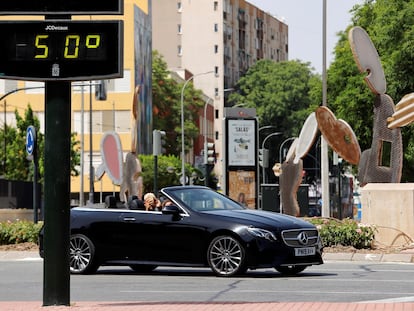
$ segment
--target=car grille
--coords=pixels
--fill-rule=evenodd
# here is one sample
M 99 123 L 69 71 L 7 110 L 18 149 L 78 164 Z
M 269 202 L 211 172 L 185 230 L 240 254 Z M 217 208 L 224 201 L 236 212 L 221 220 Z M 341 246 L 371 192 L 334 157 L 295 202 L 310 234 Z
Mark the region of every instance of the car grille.
M 299 247 L 312 246 L 317 244 L 319 240 L 319 235 L 317 229 L 297 229 L 293 230 L 288 230 L 282 231 L 282 237 L 285 244 L 291 247 Z

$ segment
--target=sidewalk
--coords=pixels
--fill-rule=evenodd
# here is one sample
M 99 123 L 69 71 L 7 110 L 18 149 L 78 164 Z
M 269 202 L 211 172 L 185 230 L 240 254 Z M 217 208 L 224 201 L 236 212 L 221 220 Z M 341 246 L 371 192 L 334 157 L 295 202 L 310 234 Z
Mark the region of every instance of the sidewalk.
M 372 311 L 376 310 L 389 311 L 409 311 L 414 310 L 414 302 L 406 303 L 332 303 L 310 302 L 295 302 L 289 303 L 267 302 L 260 303 L 238 302 L 204 303 L 194 302 L 183 303 L 135 302 L 72 302 L 72 306 L 52 306 L 42 307 L 42 302 L 0 302 L 0 310 L 5 311 L 59 311 L 63 310 L 74 311 L 276 311 L 335 311 L 339 310 L 344 311 Z

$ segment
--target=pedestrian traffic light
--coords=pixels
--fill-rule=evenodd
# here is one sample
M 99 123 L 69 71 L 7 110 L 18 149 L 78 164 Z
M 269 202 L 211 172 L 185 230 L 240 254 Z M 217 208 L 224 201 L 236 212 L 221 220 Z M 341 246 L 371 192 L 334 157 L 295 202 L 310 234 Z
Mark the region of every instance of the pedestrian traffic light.
M 261 149 L 259 149 L 259 165 L 264 168 L 267 168 L 269 165 L 269 150 L 265 148 Z
M 213 143 L 206 143 L 205 146 L 205 163 L 208 164 L 215 164 L 216 160 L 215 144 Z
M 165 137 L 166 133 L 165 131 L 157 130 L 153 130 L 153 155 L 156 156 L 166 152 L 164 147 L 165 143 Z

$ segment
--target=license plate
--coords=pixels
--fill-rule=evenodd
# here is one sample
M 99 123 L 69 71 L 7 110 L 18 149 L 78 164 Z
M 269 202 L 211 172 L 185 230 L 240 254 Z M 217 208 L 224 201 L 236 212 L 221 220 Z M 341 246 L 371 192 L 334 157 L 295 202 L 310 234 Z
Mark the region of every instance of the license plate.
M 303 248 L 295 248 L 295 256 L 306 256 L 315 255 L 316 251 L 316 248 L 314 247 L 307 247 Z

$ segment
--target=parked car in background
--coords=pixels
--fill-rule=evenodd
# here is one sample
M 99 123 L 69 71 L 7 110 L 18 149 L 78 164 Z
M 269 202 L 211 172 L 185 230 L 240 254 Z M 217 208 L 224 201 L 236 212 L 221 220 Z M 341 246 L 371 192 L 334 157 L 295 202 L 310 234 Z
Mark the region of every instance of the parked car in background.
M 215 275 L 228 277 L 243 273 L 250 269 L 267 268 L 271 267 L 284 274 L 295 275 L 309 266 L 322 264 L 322 247 L 319 235 L 315 226 L 299 218 L 266 211 L 248 209 L 228 197 L 209 188 L 200 186 L 176 186 L 164 188 L 160 191 L 160 201 L 169 200 L 170 204 L 163 207 L 162 211 L 149 211 L 126 208 L 111 208 L 79 207 L 71 209 L 70 242 L 70 272 L 78 274 L 94 273 L 102 265 L 123 265 L 131 267 L 135 272 L 150 272 L 159 266 L 210 267 Z M 134 208 L 139 205 L 132 202 L 129 207 Z

